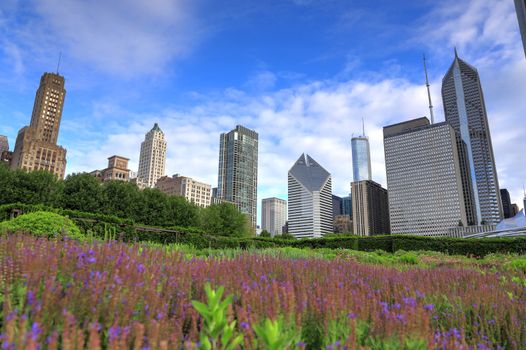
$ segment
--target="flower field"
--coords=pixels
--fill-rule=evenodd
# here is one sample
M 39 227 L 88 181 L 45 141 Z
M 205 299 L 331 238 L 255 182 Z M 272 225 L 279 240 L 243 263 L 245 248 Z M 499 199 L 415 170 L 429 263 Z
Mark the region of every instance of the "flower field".
M 225 295 L 234 295 L 226 311 L 229 321 L 235 321 L 234 333 L 242 335 L 241 349 L 264 349 L 259 340 L 264 319 L 280 320 L 282 333 L 295 339 L 290 348 L 325 349 L 526 349 L 526 259 L 518 257 L 496 257 L 479 260 L 435 254 L 420 254 L 414 259 L 390 256 L 383 265 L 371 260 L 373 255 L 360 255 L 344 250 L 327 254 L 281 250 L 212 253 L 204 257 L 170 246 L 133 245 L 113 242 L 83 242 L 37 238 L 27 235 L 5 235 L 0 238 L 0 285 L 1 289 L 0 342 L 3 349 L 203 349 L 200 337 L 203 327 L 203 318 L 191 301 L 206 301 L 204 287 L 208 282 L 214 289 L 224 285 Z

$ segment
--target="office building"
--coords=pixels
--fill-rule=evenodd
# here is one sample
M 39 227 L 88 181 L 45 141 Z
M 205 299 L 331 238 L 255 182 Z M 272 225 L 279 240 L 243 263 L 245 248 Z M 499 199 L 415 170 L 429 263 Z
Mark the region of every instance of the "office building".
M 0 135 L 0 154 L 1 154 L 6 151 L 9 151 L 9 145 L 7 136 Z
M 315 238 L 320 237 L 333 231 L 332 200 L 332 192 L 331 175 L 313 159 L 308 155 L 302 154 L 293 166 L 288 173 L 288 232 L 297 238 Z
M 287 201 L 278 198 L 272 197 L 274 198 L 266 198 L 262 200 L 262 213 L 261 224 L 262 230 L 266 230 L 270 233 L 272 237 L 282 234 L 282 229 L 285 224 L 287 220 Z
M 228 133 L 222 133 L 220 138 L 219 164 L 217 197 L 224 200 L 235 203 L 241 212 L 247 215 L 253 229 L 255 230 L 257 218 L 257 187 L 258 165 L 258 134 L 254 131 L 239 125 Z
M 457 141 L 457 134 L 447 122 L 431 124 L 426 117 L 384 127 L 384 142 L 387 182 L 389 193 L 389 205 L 391 233 L 432 236 L 447 236 L 449 228 L 468 225 L 468 216 L 466 212 L 469 208 L 465 202 L 463 183 Z
M 352 197 L 350 194 L 349 196 L 343 197 L 342 198 L 342 215 L 349 215 L 352 219 Z
M 352 218 L 353 224 L 353 233 L 357 235 L 366 236 L 382 234 L 390 234 L 388 195 L 387 190 L 377 183 L 371 180 L 365 180 L 351 183 L 351 188 L 353 208 L 353 214 Z
M 339 215 L 342 215 L 342 198 L 335 195 L 332 195 L 332 206 L 333 218 L 334 218 Z
M 158 189 L 162 192 L 172 196 L 183 196 L 190 202 L 202 207 L 208 207 L 211 203 L 211 196 L 212 194 L 211 185 L 194 180 L 194 179 L 177 174 L 170 177 L 164 176 L 158 179 L 155 186 Z
M 334 219 L 334 233 L 345 234 L 352 234 L 353 232 L 353 223 L 351 217 L 348 215 L 337 215 Z
M 66 94 L 64 77 L 54 73 L 44 73 L 41 78 L 40 85 L 37 91 L 34 104 L 30 125 L 22 128 L 18 133 L 12 157 L 11 164 L 11 169 L 21 169 L 29 171 L 44 170 L 54 174 L 61 179 L 64 178 L 66 165 L 66 149 L 57 145 L 57 143 L 65 96 Z
M 501 203 L 502 201 L 503 211 L 504 217 L 505 219 L 513 217 L 513 210 L 510 195 L 507 189 L 500 189 Z
M 137 174 L 138 178 L 142 179 L 147 187 L 153 188 L 160 177 L 165 176 L 165 169 L 167 146 L 167 142 L 165 141 L 164 134 L 156 122 L 152 129 L 145 135 L 145 139 L 141 144 L 139 163 L 139 168 Z
M 108 158 L 108 167 L 102 170 L 96 170 L 90 173 L 92 175 L 98 178 L 102 181 L 105 182 L 113 180 L 124 181 L 128 182 L 130 180 L 129 175 L 130 171 L 128 168 L 128 160 L 130 159 L 115 155 Z
M 442 95 L 446 121 L 452 126 L 458 136 L 457 140 L 462 174 L 466 174 L 463 178 L 463 186 L 470 186 L 473 197 L 472 204 L 467 204 L 474 207 L 474 224 L 485 224 L 496 225 L 502 220 L 503 216 L 499 187 L 491 139 L 485 104 L 479 76 L 477 70 L 460 58 L 455 49 L 455 57 L 453 62 L 442 82 Z
M 353 177 L 353 182 L 368 180 L 372 180 L 371 171 L 371 167 L 370 150 L 368 137 L 364 135 L 360 136 L 351 138 L 352 157 Z
M 526 56 L 526 0 L 514 0 L 515 2 L 515 6 L 518 19 L 519 27 L 522 39 L 524 51 Z

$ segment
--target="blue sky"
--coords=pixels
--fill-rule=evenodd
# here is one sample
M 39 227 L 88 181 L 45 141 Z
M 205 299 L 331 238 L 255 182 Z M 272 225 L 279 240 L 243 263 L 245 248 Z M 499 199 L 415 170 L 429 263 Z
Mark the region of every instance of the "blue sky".
M 346 195 L 352 178 L 350 136 L 361 131 L 361 118 L 366 117 L 366 129 L 371 141 L 373 178 L 385 186 L 382 126 L 429 114 L 421 58 L 424 51 L 427 55 L 437 120 L 443 120 L 440 83 L 453 58 L 453 46 L 458 48 L 460 56 L 478 68 L 483 85 L 501 186 L 509 189 L 514 200 L 521 202 L 526 169 L 520 161 L 526 144 L 524 120 L 526 113 L 526 65 L 512 0 L 377 1 L 353 0 L 192 0 L 1 0 L 0 7 L 0 133 L 8 136 L 13 148 L 17 130 L 29 123 L 36 89 L 42 72 L 56 70 L 58 55 L 62 52 L 60 71 L 65 77 L 67 92 L 59 142 L 68 149 L 68 173 L 104 168 L 107 157 L 116 154 L 130 158 L 130 167 L 136 171 L 140 145 L 145 133 L 157 122 L 165 132 L 168 143 L 167 174 L 180 173 L 216 185 L 219 134 L 241 124 L 254 129 L 260 133 L 259 199 L 271 196 L 286 198 L 288 170 L 302 152 L 307 152 L 333 175 L 333 194 Z

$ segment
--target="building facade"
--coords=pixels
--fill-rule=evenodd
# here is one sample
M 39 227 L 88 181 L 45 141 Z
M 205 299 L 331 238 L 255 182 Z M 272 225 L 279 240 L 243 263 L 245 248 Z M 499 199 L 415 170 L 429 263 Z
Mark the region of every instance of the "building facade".
M 352 195 L 348 195 L 350 196 L 342 197 L 342 215 L 349 215 L 352 219 Z
M 371 180 L 365 180 L 351 183 L 351 188 L 353 208 L 353 214 L 352 218 L 353 224 L 353 233 L 362 236 L 368 236 L 382 234 L 390 234 L 390 230 L 388 198 L 387 190 L 377 183 Z
M 0 154 L 1 154 L 6 151 L 9 151 L 9 144 L 7 136 L 1 135 L 0 136 Z
M 519 27 L 522 39 L 524 50 L 526 56 L 526 0 L 514 0 L 515 2 L 515 6 L 518 19 Z
M 372 180 L 371 170 L 370 149 L 368 137 L 364 135 L 357 137 L 353 137 L 351 140 L 352 156 L 353 178 L 353 182 L 368 180 Z
M 115 180 L 120 181 L 124 181 L 128 182 L 130 180 L 129 175 L 130 171 L 128 168 L 128 160 L 130 159 L 115 155 L 108 158 L 108 168 L 101 170 L 96 170 L 90 173 L 92 175 L 99 178 L 104 182 Z
M 333 218 L 334 218 L 339 215 L 342 215 L 342 198 L 338 196 L 334 195 L 332 195 L 332 206 Z
M 451 125 L 458 135 L 458 145 L 463 173 L 468 175 L 463 178 L 463 186 L 471 186 L 471 193 L 473 194 L 474 224 L 498 224 L 503 218 L 502 206 L 496 169 L 484 98 L 479 76 L 476 69 L 458 57 L 455 49 L 455 59 L 442 81 L 442 96 L 446 121 Z M 465 165 L 462 165 L 462 159 L 466 160 Z
M 468 226 L 468 217 L 464 194 L 463 181 L 457 144 L 457 134 L 447 122 L 431 124 L 426 117 L 413 120 L 384 127 L 384 144 L 387 181 L 389 192 L 389 206 L 391 230 L 392 234 L 406 234 L 432 236 L 447 236 L 450 228 L 461 226 Z
M 255 231 L 257 219 L 257 188 L 258 166 L 258 134 L 254 131 L 239 125 L 228 133 L 222 133 L 220 138 L 219 164 L 217 197 L 224 200 L 235 203 L 241 212 L 248 215 L 252 227 Z
M 42 170 L 50 172 L 60 178 L 64 178 L 66 165 L 66 149 L 57 145 L 57 143 L 65 96 L 66 94 L 64 77 L 54 73 L 44 73 L 41 78 L 40 85 L 37 91 L 34 104 L 30 125 L 22 128 L 18 133 L 11 161 L 11 168 L 29 171 Z
M 153 188 L 160 177 L 165 176 L 165 169 L 167 146 L 164 135 L 164 134 L 156 122 L 152 129 L 145 135 L 145 139 L 141 144 L 139 163 L 139 168 L 137 173 L 137 177 L 143 180 L 147 187 Z
M 266 230 L 270 233 L 272 237 L 282 234 L 282 229 L 285 224 L 287 220 L 287 201 L 278 198 L 272 197 L 274 198 L 266 198 L 262 200 L 262 209 L 261 226 L 262 230 Z
M 507 189 L 500 189 L 501 203 L 502 201 L 503 211 L 504 217 L 505 219 L 513 217 L 513 210 L 510 195 Z
M 194 180 L 194 179 L 177 174 L 171 177 L 164 176 L 158 179 L 155 186 L 158 189 L 162 192 L 174 196 L 183 196 L 190 202 L 202 207 L 208 207 L 211 203 L 212 192 L 211 185 Z
M 293 166 L 288 173 L 288 232 L 297 238 L 315 238 L 320 237 L 333 231 L 332 200 L 332 190 L 331 175 L 313 159 L 308 155 L 302 154 Z

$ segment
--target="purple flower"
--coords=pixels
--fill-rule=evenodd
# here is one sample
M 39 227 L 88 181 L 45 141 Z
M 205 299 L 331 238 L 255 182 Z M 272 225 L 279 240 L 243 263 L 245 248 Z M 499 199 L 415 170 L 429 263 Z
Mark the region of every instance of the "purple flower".
M 120 334 L 120 328 L 117 326 L 111 326 L 109 330 L 109 340 L 110 342 L 116 339 Z
M 245 322 L 241 322 L 240 324 L 241 328 L 245 329 L 249 329 L 250 327 L 249 323 Z
M 432 304 L 426 304 L 425 306 L 424 304 L 424 309 L 428 311 L 433 311 L 434 309 L 434 305 Z
M 92 264 L 96 262 L 96 258 L 92 256 L 88 258 L 87 261 L 88 263 Z
M 28 291 L 26 296 L 27 302 L 27 303 L 29 306 L 33 305 L 34 301 L 35 301 L 34 297 L 34 293 L 32 291 Z
M 357 314 L 353 313 L 350 313 L 346 316 L 350 319 L 354 319 L 357 318 Z

